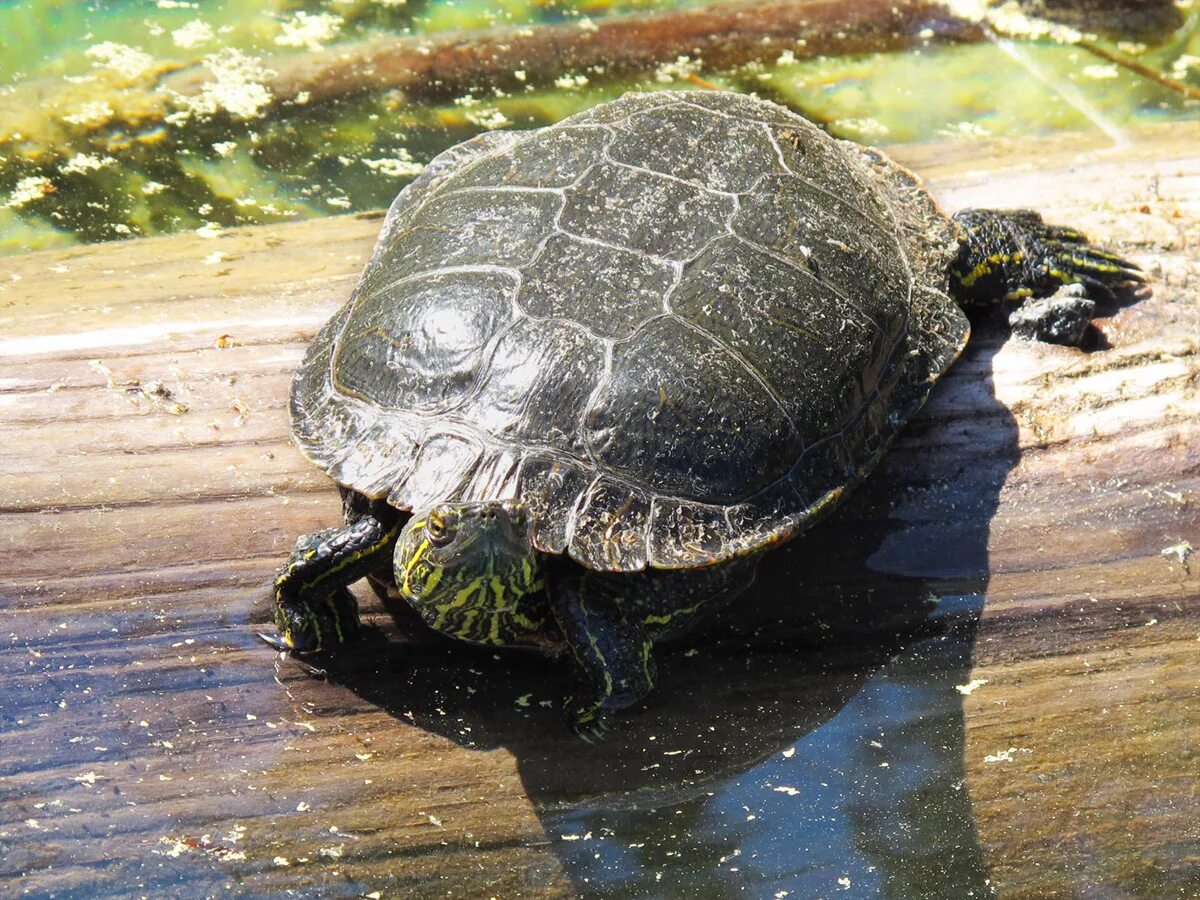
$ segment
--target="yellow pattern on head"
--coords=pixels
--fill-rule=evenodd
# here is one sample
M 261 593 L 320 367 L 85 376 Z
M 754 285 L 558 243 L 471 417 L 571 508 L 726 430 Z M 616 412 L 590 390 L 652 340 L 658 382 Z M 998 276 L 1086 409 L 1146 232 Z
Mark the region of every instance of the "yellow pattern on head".
M 531 545 L 528 525 L 520 507 L 508 500 L 489 503 L 443 504 L 412 518 L 401 534 L 395 549 L 396 582 L 401 594 L 432 628 L 460 639 L 494 645 L 527 642 L 547 629 L 547 613 L 537 552 Z

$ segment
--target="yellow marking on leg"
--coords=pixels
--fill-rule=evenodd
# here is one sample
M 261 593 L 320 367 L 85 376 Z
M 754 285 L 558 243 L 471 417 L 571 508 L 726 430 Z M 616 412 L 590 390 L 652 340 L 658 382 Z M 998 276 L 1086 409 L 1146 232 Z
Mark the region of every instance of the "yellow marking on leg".
M 700 607 L 704 605 L 704 600 L 689 607 L 679 609 L 664 615 L 657 615 L 653 614 L 643 617 L 643 623 L 646 625 L 667 625 L 677 616 L 683 614 L 694 614 Z
M 1002 253 L 997 253 L 988 256 L 985 261 L 976 264 L 970 272 L 965 275 L 960 275 L 960 284 L 965 287 L 970 287 L 981 278 L 992 272 L 994 267 L 1008 263 L 1019 264 L 1024 257 L 1019 253 L 1010 254 Z
M 398 523 L 385 531 L 378 541 L 360 550 L 346 556 L 335 565 L 321 573 L 310 582 L 306 583 L 303 587 L 307 588 L 318 585 L 325 581 L 331 576 L 336 574 L 367 556 L 377 553 L 393 540 L 401 529 Z
M 1068 261 L 1074 265 L 1085 271 L 1105 273 L 1113 273 L 1120 272 L 1121 268 L 1118 266 L 1095 261 L 1077 257 L 1069 257 Z
M 345 557 L 326 570 L 315 574 L 311 579 L 299 585 L 297 599 L 301 608 L 301 621 L 313 630 L 317 646 L 321 647 L 324 641 L 318 617 L 313 613 L 309 601 L 300 599 L 302 593 L 310 595 L 324 583 L 364 558 L 379 552 L 394 540 L 400 529 L 399 523 L 395 523 L 392 527 L 385 529 L 377 541 Z M 301 565 L 317 556 L 318 550 L 314 549 L 305 553 L 301 560 L 293 560 L 275 579 L 276 596 L 275 601 L 278 608 L 282 608 L 283 602 L 280 596 L 280 590 L 297 572 Z M 318 600 L 329 608 L 339 643 L 344 642 L 345 636 L 332 594 L 327 594 Z M 290 644 L 296 643 L 286 631 L 283 638 Z
M 325 601 L 325 606 L 329 609 L 337 637 L 338 643 L 344 643 L 345 637 L 337 607 L 332 594 L 326 596 Z

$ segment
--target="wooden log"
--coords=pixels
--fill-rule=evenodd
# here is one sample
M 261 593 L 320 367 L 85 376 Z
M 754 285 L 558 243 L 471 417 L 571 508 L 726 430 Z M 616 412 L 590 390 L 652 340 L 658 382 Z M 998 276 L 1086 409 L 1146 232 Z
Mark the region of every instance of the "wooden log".
M 934 0 L 856 0 L 852 3 L 823 0 L 752 0 L 562 24 L 500 28 L 488 32 L 406 40 L 386 39 L 364 43 L 343 54 L 326 54 L 322 60 L 295 58 L 280 65 L 276 86 L 280 97 L 287 99 L 306 91 L 316 100 L 382 88 L 397 88 L 414 97 L 442 101 L 468 92 L 495 89 L 522 91 L 527 85 L 547 86 L 564 73 L 602 73 L 605 78 L 646 74 L 683 56 L 714 72 L 754 62 L 772 62 L 787 51 L 797 58 L 885 51 L 906 48 L 935 34 L 946 40 L 983 39 L 979 24 L 963 20 Z
M 948 206 L 1029 204 L 1123 249 L 1153 275 L 1153 294 L 1102 319 L 1103 349 L 1091 352 L 1006 341 L 994 315 L 981 317 L 971 346 L 868 484 L 829 523 L 777 554 L 748 599 L 664 658 L 661 690 L 602 747 L 585 748 L 558 724 L 562 671 L 547 661 L 449 647 L 362 594 L 373 636 L 319 679 L 273 657 L 253 636 L 270 618 L 267 584 L 297 535 L 335 522 L 340 508 L 334 487 L 290 446 L 285 410 L 288 377 L 316 328 L 345 298 L 370 248 L 379 218 L 364 216 L 75 248 L 8 259 L 0 298 L 0 504 L 0 881 L 6 893 L 187 896 L 294 889 L 316 895 L 571 896 L 603 877 L 658 891 L 799 883 L 822 876 L 830 893 L 857 853 L 906 896 L 961 896 L 987 876 L 1003 896 L 1187 896 L 1197 888 L 1196 744 L 1200 715 L 1194 666 L 1200 585 L 1188 547 L 1200 543 L 1200 311 L 1198 126 L 1149 129 L 1123 148 L 1097 147 L 1090 138 L 898 148 Z M 717 798 L 736 812 L 715 845 L 699 851 Z M 845 855 L 810 829 L 824 816 L 854 838 Z M 845 803 L 821 792 L 839 777 Z M 769 868 L 752 847 L 777 846 Z

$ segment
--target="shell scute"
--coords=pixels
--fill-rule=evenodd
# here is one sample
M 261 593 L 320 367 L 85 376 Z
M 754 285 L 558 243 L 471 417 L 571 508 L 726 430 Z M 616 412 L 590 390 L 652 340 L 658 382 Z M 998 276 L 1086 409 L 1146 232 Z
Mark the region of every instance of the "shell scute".
M 725 515 L 725 507 L 685 501 L 675 498 L 656 497 L 653 503 L 650 518 L 650 564 L 658 568 L 681 568 L 693 566 L 705 560 L 716 560 L 725 555 L 732 538 L 732 532 Z
M 485 360 L 485 351 L 492 338 L 511 320 L 517 281 L 513 273 L 501 271 L 451 271 L 430 273 L 379 288 L 354 303 L 339 340 L 333 361 L 334 383 L 338 389 L 388 409 L 430 413 L 447 411 L 459 403 L 475 386 Z
M 629 337 L 644 320 L 662 310 L 664 295 L 675 282 L 675 269 L 667 263 L 639 252 L 587 241 L 562 233 L 551 235 L 536 260 L 525 268 L 518 303 L 525 312 L 534 317 L 569 319 L 579 323 L 597 336 L 618 340 Z M 563 278 L 563 272 L 588 272 L 588 278 Z
M 596 126 L 571 126 L 554 129 L 543 130 L 522 136 L 506 153 L 491 154 L 477 161 L 455 179 L 455 189 L 479 185 L 485 187 L 501 184 L 512 187 L 560 188 L 572 184 L 602 155 L 612 138 L 609 129 Z
M 685 268 L 681 282 L 669 297 L 673 313 L 709 333 L 748 363 L 771 386 L 806 445 L 840 428 L 874 388 L 887 352 L 880 329 L 852 303 L 800 265 L 790 265 L 737 238 L 715 241 L 699 258 Z
M 463 498 L 463 490 L 482 454 L 482 447 L 475 441 L 459 435 L 447 433 L 434 433 L 424 438 L 413 464 L 404 479 L 396 484 L 388 495 L 388 503 L 403 509 L 420 509 L 440 501 L 455 501 Z
M 800 450 L 800 439 L 777 400 L 735 354 L 673 316 L 651 320 L 631 340 L 614 350 L 612 373 L 599 392 L 587 417 L 587 442 L 592 457 L 608 471 L 653 492 L 711 503 L 732 503 L 785 475 Z
M 374 499 L 385 496 L 411 472 L 421 433 L 410 425 L 386 419 L 377 419 L 364 426 L 347 445 L 340 459 L 330 460 L 328 470 L 331 477 L 343 484 L 354 484 L 359 492 Z
M 735 209 L 732 197 L 712 193 L 694 185 L 642 169 L 609 162 L 599 162 L 573 187 L 566 189 L 567 201 L 558 225 L 569 234 L 670 260 L 682 260 L 694 255 L 711 239 L 726 231 L 726 223 Z
M 532 540 L 535 547 L 546 553 L 561 553 L 566 549 L 575 521 L 575 512 L 591 479 L 580 463 L 564 455 L 533 451 L 526 454 L 520 466 L 518 494 L 526 504 L 532 524 Z
M 559 321 L 542 322 L 525 318 L 519 320 L 497 342 L 478 390 L 460 409 L 458 415 L 494 436 L 514 442 L 547 445 L 555 449 L 580 455 L 585 452 L 580 427 L 585 409 L 604 373 L 604 349 L 598 340 L 576 324 Z
M 608 149 L 608 156 L 614 161 L 680 179 L 709 190 L 735 193 L 749 190 L 763 173 L 763 160 L 773 159 L 771 140 L 766 131 L 757 123 L 722 116 L 691 104 L 677 103 L 635 113 L 628 118 Z
M 645 492 L 602 476 L 596 480 L 586 494 L 577 515 L 568 550 L 569 555 L 589 568 L 613 571 L 637 571 L 646 567 L 648 561 L 647 530 L 649 522 L 650 498 Z
M 752 193 L 743 196 L 733 223 L 735 233 L 789 260 L 800 261 L 809 272 L 845 298 L 851 298 L 855 305 L 877 325 L 890 342 L 904 329 L 911 280 L 903 252 L 888 224 L 862 218 L 850 208 L 831 201 L 828 194 L 793 176 L 764 176 Z
M 518 266 L 531 260 L 550 231 L 562 205 L 562 196 L 551 190 L 508 190 L 475 188 L 452 191 L 452 182 L 416 211 L 396 232 L 365 275 L 361 293 L 371 295 L 381 283 L 390 283 L 406 277 L 440 269 L 459 266 Z

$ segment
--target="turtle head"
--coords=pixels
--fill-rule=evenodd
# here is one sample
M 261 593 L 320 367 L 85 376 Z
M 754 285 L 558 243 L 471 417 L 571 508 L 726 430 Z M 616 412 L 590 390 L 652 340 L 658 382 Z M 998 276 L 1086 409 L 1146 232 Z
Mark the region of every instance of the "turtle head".
M 524 598 L 543 589 L 537 552 L 531 544 L 529 520 L 523 503 L 512 501 L 488 501 L 469 503 L 443 503 L 415 513 L 399 535 L 394 555 L 395 579 L 401 593 L 431 627 L 451 636 L 479 643 L 502 644 L 518 642 L 523 635 L 533 635 L 542 628 L 542 616 L 533 614 Z

